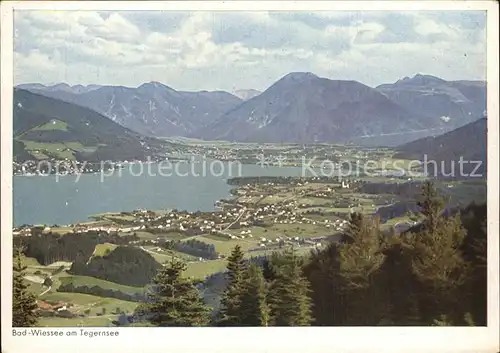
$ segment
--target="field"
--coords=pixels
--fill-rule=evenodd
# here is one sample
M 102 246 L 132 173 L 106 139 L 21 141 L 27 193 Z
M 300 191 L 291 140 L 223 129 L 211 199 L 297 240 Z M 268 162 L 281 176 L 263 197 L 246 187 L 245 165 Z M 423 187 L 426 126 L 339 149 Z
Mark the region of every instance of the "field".
M 178 232 L 173 232 L 157 233 L 155 234 L 144 231 L 138 231 L 134 232 L 138 237 L 144 240 L 155 240 L 158 238 L 163 238 L 167 240 L 182 240 L 186 238 L 186 236 Z
M 51 232 L 59 234 L 64 234 L 73 232 L 73 229 L 70 227 L 53 227 L 52 229 L 51 227 Z
M 125 301 L 112 298 L 104 298 L 91 295 L 76 293 L 68 293 L 58 292 L 56 293 L 50 293 L 43 297 L 43 300 L 50 302 L 56 302 L 61 301 L 74 304 L 71 311 L 79 315 L 85 315 L 85 317 L 64 318 L 58 317 L 44 317 L 40 319 L 38 326 L 59 327 L 94 326 L 113 326 L 110 322 L 117 317 L 116 311 L 122 311 L 126 313 L 132 313 L 139 303 Z
M 401 159 L 385 158 L 381 158 L 383 159 L 378 160 L 376 164 L 376 168 L 378 169 L 385 170 L 402 170 L 400 169 L 407 170 L 414 169 L 419 166 L 417 165 L 419 164 L 412 163 L 412 160 Z
M 256 247 L 257 241 L 250 238 L 249 239 L 245 239 L 231 240 L 211 235 L 206 235 L 198 237 L 196 239 L 208 244 L 212 244 L 215 246 L 215 250 L 220 254 L 228 256 L 236 245 L 241 245 L 242 251 L 246 251 L 251 248 Z
M 68 131 L 67 130 L 67 123 L 57 120 L 52 120 L 52 121 L 36 127 L 31 130 L 39 131 L 56 130 Z
M 22 140 L 18 140 L 23 142 L 27 151 L 34 155 L 38 153 L 45 156 L 50 155 L 56 156 L 61 159 L 67 158 L 74 161 L 74 155 L 71 149 L 75 149 L 78 150 L 83 149 L 83 145 L 80 144 L 76 145 L 74 144 L 70 147 L 63 143 L 43 143 L 32 141 Z
M 23 264 L 23 265 L 28 266 L 41 266 L 40 264 L 35 258 L 31 257 L 27 257 L 23 255 L 21 255 L 21 260 Z
M 16 139 L 23 143 L 27 151 L 35 157 L 39 159 L 45 159 L 51 156 L 60 159 L 64 159 L 75 160 L 74 151 L 89 153 L 95 152 L 98 148 L 94 146 L 84 146 L 78 142 L 50 143 L 39 142 L 28 140 L 23 140 L 21 135 Z M 49 130 L 48 124 L 46 124 L 36 129 L 38 130 Z
M 334 213 L 332 212 L 349 214 L 351 210 L 348 208 L 327 207 L 326 207 L 309 207 L 311 208 L 306 208 L 297 210 L 297 214 L 302 214 L 308 211 L 320 212 L 327 213 Z
M 38 295 L 47 289 L 47 288 L 43 286 L 41 285 L 43 284 L 34 282 L 27 280 L 24 282 L 29 286 L 28 289 L 30 292 L 36 294 L 34 295 Z
M 85 317 L 68 318 L 56 317 L 43 317 L 39 319 L 37 326 L 40 327 L 104 327 L 116 327 L 112 324 L 112 320 L 114 320 L 117 315 L 106 315 L 108 316 Z
M 93 218 L 96 219 L 111 221 L 111 222 L 116 221 L 132 221 L 136 218 L 135 217 L 131 215 L 118 213 L 114 213 L 108 212 L 110 213 L 104 213 L 93 215 Z
M 173 250 L 168 250 L 170 249 L 158 251 L 156 247 L 148 246 L 140 247 L 149 253 L 154 257 L 157 262 L 162 263 L 169 262 L 172 258 L 176 258 L 181 260 L 185 262 L 195 261 L 199 258 L 184 253 Z
M 213 260 L 209 261 L 188 263 L 187 266 L 187 270 L 182 274 L 186 277 L 196 279 L 203 279 L 207 276 L 224 270 L 226 269 L 227 261 L 228 260 L 223 259 L 219 260 Z
M 123 292 L 132 294 L 137 293 L 142 293 L 145 289 L 141 287 L 136 287 L 123 285 L 100 279 L 94 277 L 73 275 L 67 275 L 59 278 L 61 285 L 65 285 L 71 283 L 76 287 L 85 286 L 90 287 L 94 286 L 98 286 L 104 289 L 109 289 Z
M 117 247 L 117 245 L 108 243 L 103 243 L 105 244 L 100 244 L 96 245 L 93 255 L 94 256 L 101 256 L 101 257 L 108 254 L 112 251 Z
M 441 183 L 440 186 L 442 191 L 446 196 L 450 197 L 450 200 L 455 203 L 467 204 L 473 201 L 479 203 L 487 201 L 487 189 L 486 182 L 482 181 L 471 181 L 469 182 L 453 182 Z
M 326 227 L 318 221 L 316 224 L 310 224 L 306 223 L 298 224 L 274 224 L 268 227 L 260 227 L 256 226 L 247 228 L 251 231 L 253 238 L 248 239 L 248 241 L 254 242 L 263 237 L 267 239 L 275 239 L 280 236 L 298 236 L 304 238 L 322 236 L 331 234 L 332 230 Z M 240 231 L 236 230 L 229 230 L 228 232 L 238 235 Z M 231 246 L 234 247 L 235 243 Z M 331 220 L 331 217 L 327 218 Z

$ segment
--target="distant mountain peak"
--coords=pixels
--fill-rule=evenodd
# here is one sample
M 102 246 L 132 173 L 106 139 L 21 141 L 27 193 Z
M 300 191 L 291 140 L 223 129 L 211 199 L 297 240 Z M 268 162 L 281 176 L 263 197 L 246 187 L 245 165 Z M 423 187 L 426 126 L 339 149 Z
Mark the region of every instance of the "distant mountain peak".
M 283 77 L 283 79 L 290 80 L 302 80 L 314 78 L 318 78 L 319 77 L 310 72 L 291 72 Z
M 53 84 L 52 88 L 71 88 L 71 86 L 69 84 L 65 83 L 59 83 L 54 85 Z
M 405 84 L 425 85 L 432 84 L 437 84 L 446 83 L 446 81 L 438 77 L 431 75 L 429 75 L 417 73 L 412 77 L 411 78 L 407 76 L 395 82 L 398 84 L 398 83 Z
M 248 100 L 262 93 L 263 92 L 253 89 L 238 89 L 240 90 L 235 90 L 232 94 L 237 97 L 243 100 Z
M 159 89 L 157 88 L 166 89 L 172 91 L 174 91 L 174 89 L 160 82 L 156 81 L 151 81 L 147 83 L 145 83 L 143 84 L 138 87 L 139 90 L 144 89 Z

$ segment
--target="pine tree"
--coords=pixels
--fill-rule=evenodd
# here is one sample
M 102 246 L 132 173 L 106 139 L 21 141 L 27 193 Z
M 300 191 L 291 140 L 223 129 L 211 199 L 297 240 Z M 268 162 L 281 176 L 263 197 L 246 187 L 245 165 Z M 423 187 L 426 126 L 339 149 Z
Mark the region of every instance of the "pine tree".
M 211 310 L 203 303 L 203 300 L 198 290 L 189 279 L 183 278 L 182 275 L 186 268 L 185 264 L 172 258 L 171 262 L 159 270 L 157 274 L 153 279 L 153 291 L 150 302 L 143 304 L 137 311 L 140 315 L 144 315 L 149 322 L 156 326 L 179 326 L 183 327 L 198 326 L 208 326 L 210 319 L 210 314 Z
M 275 274 L 270 260 L 266 257 L 263 262 L 262 268 L 263 272 L 263 275 L 266 282 L 270 282 L 275 278 Z
M 274 264 L 276 276 L 275 280 L 271 283 L 269 296 L 270 324 L 274 326 L 307 326 L 311 324 L 313 320 L 312 315 L 312 301 L 310 297 L 310 284 L 304 276 L 302 272 L 302 268 L 293 249 L 290 251 L 286 251 L 279 257 L 280 261 L 279 268 Z
M 380 232 L 378 219 L 372 220 L 368 220 L 361 214 L 353 214 L 350 224 L 344 236 L 345 242 L 341 247 L 339 252 L 340 258 L 340 275 L 342 279 L 341 294 L 346 306 L 346 320 L 345 324 L 356 325 L 374 325 L 379 322 L 377 301 L 380 299 L 375 277 L 383 261 L 384 257 L 380 247 Z M 372 298 L 368 302 L 366 298 Z
M 418 281 L 413 273 L 412 264 L 411 249 L 403 237 L 399 236 L 391 238 L 383 250 L 385 257 L 379 271 L 379 275 L 376 278 L 377 284 L 381 289 L 381 321 L 379 325 L 414 326 L 421 325 L 417 299 Z
M 15 256 L 13 270 L 13 294 L 12 298 L 13 302 L 13 327 L 30 327 L 36 325 L 38 316 L 36 312 L 37 307 L 36 296 L 28 290 L 29 286 L 24 280 L 26 266 L 23 265 L 21 255 L 22 249 L 18 248 L 14 250 Z
M 467 234 L 462 245 L 462 250 L 464 259 L 468 264 L 468 270 L 466 280 L 461 291 L 465 296 L 465 303 L 469 309 L 467 314 L 469 318 L 463 321 L 468 325 L 472 322 L 479 326 L 487 326 L 487 228 L 486 224 L 487 218 L 487 209 L 486 204 L 478 205 L 472 203 L 463 210 L 461 219 Z
M 221 309 L 218 315 L 217 324 L 219 326 L 241 326 L 241 298 L 243 291 L 243 279 L 246 266 L 243 257 L 243 253 L 240 246 L 236 245 L 228 259 L 227 272 L 226 274 L 228 281 L 226 288 L 222 294 L 221 303 Z
M 346 232 L 343 233 L 341 238 L 341 242 L 344 243 L 350 243 L 354 240 L 352 237 L 353 234 L 358 234 L 363 226 L 364 220 L 363 213 L 354 212 L 350 214 L 349 224 Z
M 424 223 L 427 229 L 432 233 L 436 228 L 441 217 L 444 205 L 444 200 L 441 196 L 433 183 L 427 180 L 422 187 L 421 200 L 418 201 L 417 204 L 419 206 L 421 215 L 425 218 Z
M 311 284 L 311 296 L 313 303 L 313 308 L 314 324 L 320 326 L 337 326 L 342 325 L 345 316 L 343 300 L 340 294 L 339 286 L 341 286 L 339 254 L 339 248 L 337 243 L 332 243 L 322 249 L 312 252 L 308 262 L 304 268 L 305 275 Z
M 243 280 L 243 289 L 241 299 L 241 307 L 240 320 L 242 326 L 268 326 L 269 316 L 266 300 L 266 293 L 265 282 L 261 268 L 257 264 L 253 263 L 248 266 L 245 272 Z
M 465 231 L 458 215 L 447 217 L 442 215 L 443 200 L 432 183 L 426 183 L 422 195 L 423 199 L 419 204 L 425 217 L 423 229 L 418 233 L 410 235 L 409 240 L 413 247 L 412 264 L 413 272 L 420 283 L 419 300 L 420 313 L 424 322 L 433 323 L 434 318 L 448 315 L 446 319 L 455 322 L 464 318 L 457 310 L 460 296 L 459 290 L 465 280 L 466 265 L 462 256 L 461 247 L 465 237 Z M 451 316 L 457 314 L 459 318 Z

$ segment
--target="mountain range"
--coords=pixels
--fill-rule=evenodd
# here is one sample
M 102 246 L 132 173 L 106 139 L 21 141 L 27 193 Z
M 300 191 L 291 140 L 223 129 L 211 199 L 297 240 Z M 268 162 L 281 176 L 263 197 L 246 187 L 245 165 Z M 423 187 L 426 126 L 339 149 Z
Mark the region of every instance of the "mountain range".
M 148 82 L 136 88 L 117 86 L 83 87 L 63 85 L 44 87 L 29 85 L 24 87 L 32 92 L 40 94 L 89 108 L 109 118 L 113 121 L 121 125 L 144 135 L 161 137 L 172 136 L 190 136 L 196 128 L 218 117 L 224 112 L 238 105 L 242 100 L 229 93 L 221 91 L 210 92 L 206 91 L 194 92 L 177 91 L 166 85 L 156 82 Z
M 210 139 L 218 139 L 235 141 L 282 142 L 350 142 L 352 138 L 408 131 L 421 130 L 441 125 L 439 121 L 435 125 L 431 119 L 417 114 L 400 106 L 375 89 L 354 81 L 329 80 L 310 73 L 290 73 L 278 81 L 261 94 L 244 102 L 205 128 L 205 135 Z
M 373 88 L 356 81 L 323 79 L 311 73 L 296 72 L 284 76 L 263 92 L 252 90 L 236 90 L 233 94 L 223 91 L 210 91 L 191 92 L 179 91 L 158 82 L 149 82 L 135 88 L 119 86 L 81 85 L 71 86 L 64 84 L 45 86 L 38 84 L 26 84 L 17 86 L 29 91 L 89 108 L 142 135 L 159 137 L 178 136 L 203 139 L 220 139 L 243 142 L 328 142 L 394 146 L 423 137 L 442 134 L 481 118 L 486 108 L 486 83 L 478 81 L 448 81 L 429 75 L 417 75 Z
M 461 126 L 482 117 L 486 109 L 486 83 L 481 81 L 446 81 L 440 78 L 434 76 L 417 74 L 412 78 L 406 77 L 392 84 L 386 84 L 378 86 L 377 89 L 393 101 L 409 110 L 416 111 L 421 115 L 436 120 L 440 120 L 451 126 L 456 127 Z

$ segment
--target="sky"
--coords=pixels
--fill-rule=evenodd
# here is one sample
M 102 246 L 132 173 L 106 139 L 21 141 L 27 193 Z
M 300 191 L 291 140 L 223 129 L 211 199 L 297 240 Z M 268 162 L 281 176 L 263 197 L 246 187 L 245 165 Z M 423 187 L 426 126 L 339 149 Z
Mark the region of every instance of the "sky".
M 288 72 L 311 72 L 325 78 L 356 80 L 372 87 L 419 73 L 433 75 L 449 80 L 484 80 L 486 76 L 486 16 L 484 11 L 421 11 L 405 12 L 397 11 L 263 12 L 228 12 L 116 11 L 112 12 L 92 11 L 38 11 L 17 10 L 14 15 L 14 84 L 35 83 L 50 84 L 65 82 L 71 85 L 104 84 L 136 87 L 145 82 L 158 81 L 180 91 L 253 89 L 264 90 Z

